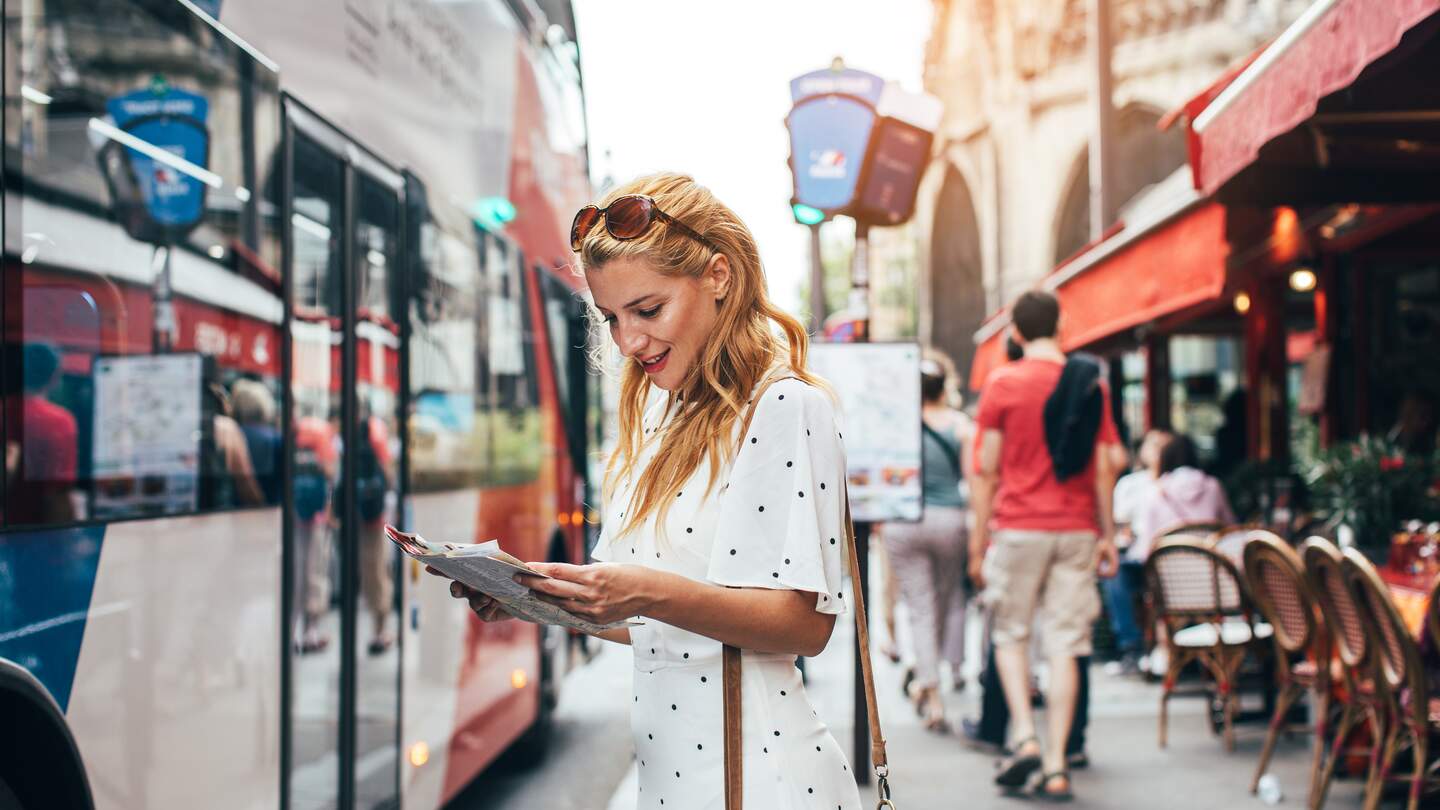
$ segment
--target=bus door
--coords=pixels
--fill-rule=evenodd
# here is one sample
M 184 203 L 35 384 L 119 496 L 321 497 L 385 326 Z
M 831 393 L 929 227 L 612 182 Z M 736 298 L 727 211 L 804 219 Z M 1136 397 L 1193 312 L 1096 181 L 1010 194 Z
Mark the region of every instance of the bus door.
M 292 501 L 286 553 L 289 608 L 287 675 L 286 797 L 291 810 L 394 807 L 399 804 L 400 631 L 396 556 L 381 527 L 395 521 L 401 494 L 400 367 L 402 176 L 292 99 L 285 99 L 288 187 L 287 207 L 293 340 L 292 407 Z

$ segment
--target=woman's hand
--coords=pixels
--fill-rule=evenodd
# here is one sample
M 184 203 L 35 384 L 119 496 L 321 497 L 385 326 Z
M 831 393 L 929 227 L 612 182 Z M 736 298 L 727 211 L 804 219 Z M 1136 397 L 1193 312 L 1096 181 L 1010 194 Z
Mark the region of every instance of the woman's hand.
M 658 574 L 655 570 L 627 564 L 603 563 L 577 566 L 563 563 L 528 563 L 538 572 L 548 575 L 549 579 L 518 574 L 516 580 L 534 591 L 539 598 L 599 625 L 624 620 L 644 613 L 651 604 L 651 586 Z
M 471 609 L 482 621 L 489 622 L 504 621 L 514 618 L 494 598 L 470 588 L 457 581 L 451 580 L 449 584 L 449 591 L 453 598 L 467 600 Z M 425 567 L 426 572 L 433 575 L 448 579 L 443 573 L 429 566 Z

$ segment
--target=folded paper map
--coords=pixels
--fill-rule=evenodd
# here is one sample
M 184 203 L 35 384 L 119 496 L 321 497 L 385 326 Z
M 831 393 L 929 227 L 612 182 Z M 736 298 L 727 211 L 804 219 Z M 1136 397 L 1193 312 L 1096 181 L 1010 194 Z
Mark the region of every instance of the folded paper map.
M 633 622 L 617 622 L 603 625 L 588 621 L 552 604 L 540 600 L 530 588 L 515 581 L 514 576 L 521 573 L 542 578 L 547 577 L 501 549 L 497 539 L 477 544 L 437 543 L 426 540 L 417 534 L 403 532 L 387 524 L 384 532 L 405 554 L 431 567 L 448 577 L 496 599 L 511 616 L 537 623 L 566 626 L 590 633 L 637 624 Z

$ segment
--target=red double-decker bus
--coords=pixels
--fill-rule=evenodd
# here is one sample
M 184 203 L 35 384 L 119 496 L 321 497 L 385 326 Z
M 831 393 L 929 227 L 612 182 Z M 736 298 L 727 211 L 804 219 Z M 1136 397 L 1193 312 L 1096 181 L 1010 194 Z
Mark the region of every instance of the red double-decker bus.
M 541 755 L 572 638 L 524 623 L 482 624 L 382 537 L 387 521 L 440 540 L 501 542 L 520 558 L 583 562 L 587 544 L 588 454 L 595 438 L 599 390 L 586 370 L 587 316 L 569 267 L 568 216 L 590 196 L 576 31 L 568 2 L 484 0 L 4 0 L 4 275 L 0 296 L 5 463 L 0 520 L 0 808 L 438 807 L 502 755 L 518 766 Z

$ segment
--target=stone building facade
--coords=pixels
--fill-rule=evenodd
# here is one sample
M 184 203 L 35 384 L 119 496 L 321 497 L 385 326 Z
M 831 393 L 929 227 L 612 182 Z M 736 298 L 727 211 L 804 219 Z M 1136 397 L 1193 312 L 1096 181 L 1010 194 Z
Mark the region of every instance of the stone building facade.
M 926 57 L 925 86 L 946 104 L 934 158 L 921 184 L 916 219 L 922 275 L 917 305 L 919 337 L 951 353 L 966 378 L 974 349 L 972 336 L 983 320 L 1090 242 L 1088 143 L 1094 116 L 1090 90 L 1093 71 L 1087 52 L 1087 9 L 1091 0 L 935 0 L 933 26 Z M 1127 203 L 1187 164 L 1183 126 L 1160 130 L 1160 118 L 1214 82 L 1224 71 L 1283 30 L 1307 6 L 1307 0 L 1108 0 L 1113 28 L 1114 178 L 1122 221 Z

